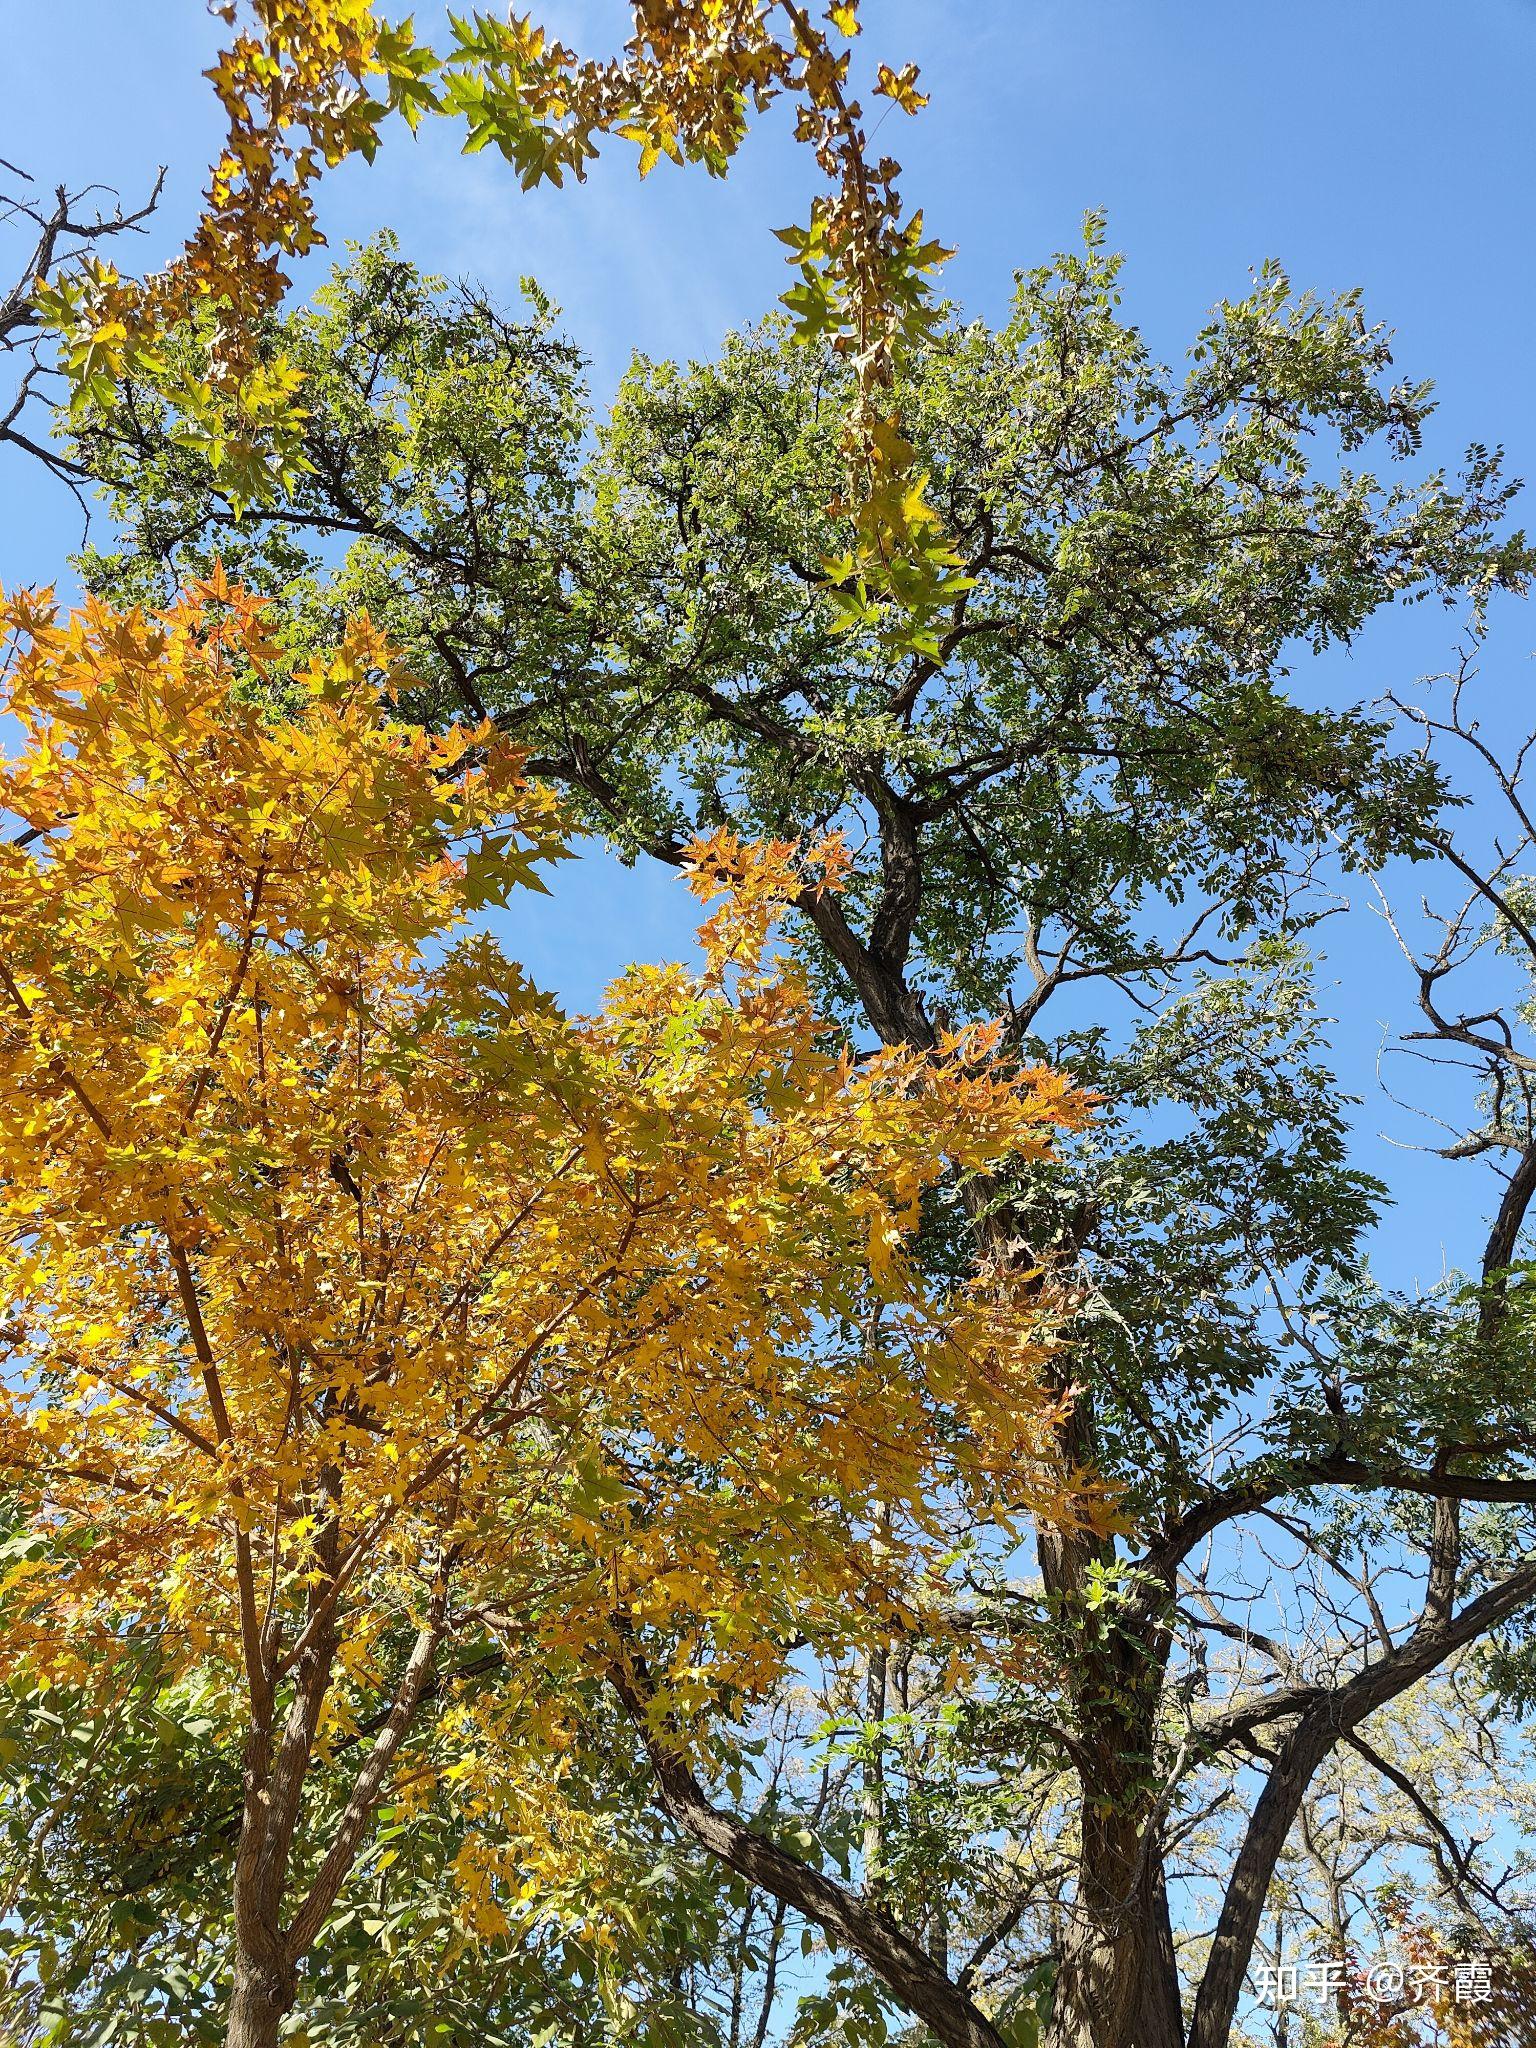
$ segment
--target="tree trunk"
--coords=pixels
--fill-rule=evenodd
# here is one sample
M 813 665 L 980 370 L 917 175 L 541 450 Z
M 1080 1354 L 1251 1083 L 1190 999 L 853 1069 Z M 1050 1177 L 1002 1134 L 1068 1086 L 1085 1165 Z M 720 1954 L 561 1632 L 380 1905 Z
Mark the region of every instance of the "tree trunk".
M 261 1965 L 242 1951 L 237 1960 L 226 2037 L 226 2048 L 276 2048 L 283 2020 L 294 2003 L 296 1986 L 294 1970 Z
M 1076 1531 L 1040 1529 L 1038 1547 L 1046 1590 L 1081 1645 L 1067 1672 L 1067 1688 L 1076 1724 L 1081 1845 L 1076 1886 L 1058 1964 L 1052 2012 L 1041 2048 L 1181 2048 L 1181 2018 L 1163 1878 L 1154 1791 L 1157 1781 L 1157 1730 L 1169 1636 L 1159 1614 L 1128 1602 L 1122 1627 L 1107 1633 L 1086 1604 L 1095 1567 L 1115 1569 L 1114 1546 Z M 1085 1394 L 1066 1421 L 1066 1447 L 1073 1469 L 1091 1469 L 1096 1462 L 1091 1406 Z
M 1148 1929 L 1140 1834 L 1133 1818 L 1121 1811 L 1095 1811 L 1096 1799 L 1090 1792 L 1083 1805 L 1083 1846 L 1078 1887 L 1057 1972 L 1051 2021 L 1043 2037 L 1043 2048 L 1129 2048 L 1138 2008 Z
M 1146 1860 L 1149 1876 L 1145 1939 L 1133 2036 L 1134 2048 L 1184 2048 L 1184 2023 L 1176 1952 L 1161 1854 L 1157 1850 Z
M 1046 2048 L 1183 2048 L 1184 2024 L 1170 1914 L 1160 1854 L 1155 1844 L 1143 1844 L 1133 1826 L 1113 1830 L 1115 1839 L 1085 1843 L 1084 1870 L 1091 1860 L 1098 1879 L 1074 1919 L 1061 1953 L 1052 2020 L 1044 2036 Z

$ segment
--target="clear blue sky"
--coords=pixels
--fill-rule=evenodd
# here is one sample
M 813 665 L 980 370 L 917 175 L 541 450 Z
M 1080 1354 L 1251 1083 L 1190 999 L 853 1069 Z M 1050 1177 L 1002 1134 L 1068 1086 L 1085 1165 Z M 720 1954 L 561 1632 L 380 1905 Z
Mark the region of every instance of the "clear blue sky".
M 883 136 L 908 167 L 903 190 L 957 253 L 946 286 L 970 311 L 999 316 L 1014 272 L 1073 239 L 1085 208 L 1107 209 L 1112 243 L 1128 252 L 1127 300 L 1162 355 L 1177 356 L 1215 299 L 1242 292 L 1251 266 L 1274 254 L 1300 283 L 1324 291 L 1363 285 L 1370 314 L 1396 327 L 1403 374 L 1436 378 L 1441 401 L 1429 455 L 1453 463 L 1470 440 L 1504 441 L 1517 474 L 1536 475 L 1531 219 L 1536 191 L 1536 0 L 1016 0 L 866 0 L 868 52 L 919 63 L 933 104 L 915 123 L 891 113 Z M 391 224 L 418 262 L 513 293 L 520 274 L 536 274 L 592 357 L 600 397 L 636 347 L 652 355 L 712 353 L 726 328 L 763 312 L 787 281 L 771 228 L 806 216 L 811 170 L 771 118 L 724 185 L 664 168 L 641 186 L 622 148 L 581 188 L 523 196 L 498 158 L 461 161 L 449 134 L 392 139 L 374 169 L 348 165 L 323 188 L 323 223 L 334 245 Z M 45 184 L 99 178 L 136 198 L 163 160 L 171 173 L 149 260 L 168 254 L 188 225 L 217 132 L 217 108 L 199 73 L 217 42 L 200 0 L 0 0 L 0 152 Z M 521 947 L 540 977 L 582 1003 L 626 957 L 676 950 L 689 913 L 669 878 L 583 861 Z M 22 462 L 0 458 L 0 583 L 63 579 L 80 521 L 67 496 Z M 1329 685 L 1355 697 L 1445 663 L 1453 623 L 1427 607 L 1375 630 Z M 1428 1277 L 1441 1236 L 1457 1259 L 1474 1250 L 1475 1230 L 1443 1215 L 1446 1183 L 1413 1175 L 1411 1208 L 1426 1230 L 1415 1262 Z M 1510 616 L 1487 671 L 1511 708 L 1527 700 L 1535 620 Z M 613 41 L 625 13 L 613 0 L 552 0 L 543 17 L 584 48 Z M 1365 1088 L 1379 1028 L 1353 977 L 1339 1052 Z

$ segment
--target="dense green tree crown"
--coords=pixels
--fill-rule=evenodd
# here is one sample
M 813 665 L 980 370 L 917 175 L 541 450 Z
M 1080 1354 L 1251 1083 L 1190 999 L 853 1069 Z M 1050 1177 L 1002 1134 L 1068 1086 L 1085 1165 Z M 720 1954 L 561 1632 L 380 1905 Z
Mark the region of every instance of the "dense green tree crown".
M 1380 723 L 1341 713 L 1305 715 L 1285 700 L 1288 652 L 1348 639 L 1392 597 L 1476 593 L 1524 574 L 1525 548 L 1495 531 L 1509 496 L 1495 458 L 1477 450 L 1460 489 L 1438 474 L 1385 485 L 1361 461 L 1410 462 L 1428 406 L 1427 386 L 1391 385 L 1386 337 L 1366 327 L 1356 301 L 1298 299 L 1273 267 L 1199 335 L 1182 382 L 1155 364 L 1118 311 L 1117 264 L 1092 234 L 1086 253 L 1019 277 L 1013 316 L 1000 332 L 953 318 L 923 360 L 903 405 L 973 583 L 931 655 L 892 659 L 845 617 L 818 564 L 835 551 L 837 365 L 767 326 L 729 340 L 717 365 L 634 365 L 609 420 L 593 435 L 577 357 L 530 286 L 531 317 L 510 321 L 472 290 L 440 290 L 376 243 L 282 331 L 309 379 L 308 475 L 278 517 L 240 522 L 163 415 L 138 402 L 88 435 L 90 456 L 114 481 L 126 548 L 90 563 L 95 581 L 139 589 L 219 550 L 259 586 L 320 607 L 365 604 L 409 647 L 434 713 L 488 705 L 594 804 L 596 818 L 633 846 L 723 814 L 754 830 L 909 818 L 929 884 L 907 940 L 939 999 L 995 1007 L 1020 970 L 1023 925 L 1066 918 L 1102 951 L 1124 943 L 1124 911 L 1152 892 L 1229 887 L 1238 917 L 1270 877 L 1249 871 L 1262 844 L 1311 834 L 1322 811 L 1373 851 L 1409 840 L 1432 787 L 1382 755 Z
M 1086 1254 L 1099 1291 L 1093 1344 L 1107 1459 L 1165 1506 L 1188 1490 L 1187 1441 L 1273 1366 L 1263 1284 L 1279 1275 L 1303 1298 L 1345 1269 L 1380 1191 L 1346 1160 L 1347 1105 L 1330 1079 L 1302 938 L 1316 912 L 1307 877 L 1336 846 L 1352 866 L 1419 849 L 1444 796 L 1438 771 L 1372 711 L 1298 704 L 1290 669 L 1400 597 L 1478 603 L 1528 570 L 1496 456 L 1475 449 L 1459 482 L 1417 464 L 1428 387 L 1393 382 L 1388 343 L 1350 294 L 1330 303 L 1296 295 L 1273 265 L 1198 333 L 1182 377 L 1158 365 L 1119 307 L 1118 267 L 1091 221 L 1085 250 L 1020 276 L 1005 327 L 951 317 L 902 392 L 903 413 L 971 582 L 928 652 L 895 656 L 845 606 L 820 565 L 841 548 L 835 424 L 846 401 L 837 360 L 793 344 L 776 322 L 729 340 L 716 364 L 634 364 L 609 419 L 593 426 L 578 357 L 534 287 L 520 318 L 415 274 L 386 240 L 360 252 L 280 338 L 306 371 L 308 472 L 279 513 L 239 517 L 162 412 L 141 396 L 87 428 L 84 447 L 112 486 L 123 546 L 87 559 L 89 579 L 120 597 L 161 591 L 216 552 L 256 586 L 275 591 L 298 639 L 362 605 L 406 648 L 429 719 L 491 711 L 622 851 L 672 858 L 700 826 L 783 836 L 841 826 L 857 853 L 856 882 L 840 902 L 808 903 L 828 994 L 887 1038 L 928 1033 L 937 1017 L 1010 1013 L 1021 1042 L 1070 1062 L 1107 1100 L 1083 1152 L 1025 1203 L 1031 1238 Z
M 622 855 L 677 862 L 700 827 L 785 838 L 840 827 L 856 859 L 851 888 L 799 904 L 822 992 L 854 1035 L 926 1045 L 944 1021 L 1002 1015 L 1021 1050 L 1069 1065 L 1104 1098 L 1094 1127 L 1053 1166 L 932 1203 L 929 1255 L 962 1269 L 977 1255 L 1074 1262 L 1082 1284 L 1066 1448 L 1122 1483 L 1131 1526 L 1119 1543 L 1040 1541 L 1040 1580 L 977 1541 L 969 1626 L 1035 1645 L 1037 1660 L 956 1692 L 944 1649 L 905 1641 L 860 1670 L 817 1670 L 781 1714 L 764 1827 L 884 1909 L 1021 2045 L 1168 2048 L 1185 2037 L 1171 1952 L 1147 1959 L 1172 1886 L 1229 1883 L 1216 1935 L 1178 1891 L 1191 2048 L 1226 2048 L 1258 1912 L 1310 1778 L 1349 1731 L 1484 1637 L 1497 1654 L 1456 1677 L 1480 1701 L 1488 1670 L 1514 1699 L 1531 1689 L 1516 1619 L 1536 1594 L 1527 1290 L 1507 1278 L 1536 1178 L 1536 1139 L 1518 1033 L 1435 1009 L 1444 974 L 1428 961 L 1428 1028 L 1487 1065 L 1490 1097 L 1463 1149 L 1518 1161 L 1478 1279 L 1405 1304 L 1372 1284 L 1359 1245 L 1388 1192 L 1359 1168 L 1312 981 L 1323 881 L 1404 854 L 1456 865 L 1446 753 L 1466 748 L 1462 727 L 1322 701 L 1303 666 L 1393 602 L 1433 599 L 1472 613 L 1530 571 L 1497 455 L 1475 448 L 1455 481 L 1421 461 L 1428 387 L 1394 383 L 1388 343 L 1356 300 L 1299 298 L 1272 266 L 1198 333 L 1181 376 L 1159 366 L 1120 309 L 1118 268 L 1091 222 L 1086 249 L 1023 276 L 1002 329 L 950 315 L 907 373 L 901 414 L 967 582 L 925 647 L 898 653 L 837 585 L 850 527 L 836 506 L 846 370 L 770 321 L 692 367 L 635 362 L 608 417 L 593 418 L 581 360 L 533 286 L 519 315 L 416 274 L 387 240 L 364 250 L 272 338 L 305 372 L 304 470 L 285 504 L 240 514 L 175 420 L 142 391 L 80 425 L 79 452 L 108 483 L 121 542 L 85 559 L 88 580 L 118 599 L 159 597 L 214 556 L 273 598 L 279 631 L 304 646 L 364 606 L 407 652 L 427 721 L 491 714 Z M 796 1920 L 772 1886 L 731 1895 L 735 1931 L 699 1934 L 709 1885 L 676 1879 L 677 1916 L 649 1919 L 633 1965 L 647 2011 L 713 2014 L 733 2048 L 752 2038 Z M 1516 875 L 1536 865 L 1532 833 L 1454 924 L 1449 969 L 1501 946 L 1536 960 Z M 874 1978 L 846 1954 L 801 2009 L 801 2038 L 883 2039 Z M 656 1851 L 621 1752 L 600 1726 L 593 1787 L 641 1870 Z M 521 1981 L 474 1986 L 487 2027 L 529 2014 Z M 453 1845 L 425 1833 L 413 1853 L 425 1900 L 437 1899 Z M 715 1782 L 743 1804 L 754 1779 L 740 1752 Z

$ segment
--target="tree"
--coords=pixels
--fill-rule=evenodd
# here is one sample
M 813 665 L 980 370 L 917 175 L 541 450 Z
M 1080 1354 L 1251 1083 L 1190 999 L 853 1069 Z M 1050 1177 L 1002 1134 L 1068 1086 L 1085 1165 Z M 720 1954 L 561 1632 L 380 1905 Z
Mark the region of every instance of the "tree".
M 383 22 L 367 0 L 224 0 L 214 9 L 236 33 L 209 74 L 228 123 L 225 144 L 211 173 L 202 215 L 177 260 L 143 281 L 98 261 L 37 284 L 35 309 L 63 339 L 75 406 L 105 401 L 128 378 L 159 388 L 181 411 L 183 431 L 241 502 L 263 501 L 292 481 L 300 462 L 302 372 L 284 356 L 260 349 L 261 323 L 281 306 L 290 282 L 282 264 L 323 242 L 312 189 L 326 167 L 357 153 L 372 161 L 389 113 L 400 112 L 413 131 L 427 115 L 462 119 L 467 153 L 495 145 L 526 187 L 583 175 L 608 136 L 635 143 L 642 177 L 663 157 L 723 176 L 746 134 L 749 115 L 786 96 L 796 108 L 796 141 L 809 147 L 830 189 L 816 197 L 807 227 L 779 230 L 799 277 L 784 299 L 804 340 L 830 343 L 851 367 L 857 395 L 840 432 L 839 504 L 850 514 L 847 547 L 830 570 L 850 611 L 899 644 L 926 644 L 935 612 L 963 586 L 890 400 L 899 359 L 931 329 L 930 275 L 950 252 L 924 235 L 921 212 L 905 219 L 895 158 L 871 155 L 863 107 L 849 84 L 852 40 L 860 34 L 860 0 L 837 0 L 820 12 L 795 0 L 636 0 L 624 50 L 608 60 L 580 56 L 526 17 L 450 16 L 447 54 L 417 40 L 413 21 Z M 877 65 L 868 90 L 911 115 L 924 105 L 915 65 Z
M 1425 2025 L 1448 2024 L 1513 2042 L 1512 2007 L 1525 1992 L 1531 1906 L 1528 1745 L 1506 1715 L 1489 1714 L 1485 1671 L 1474 1651 L 1367 1722 L 1330 1757 L 1309 1790 L 1271 1895 L 1259 1947 L 1273 1987 L 1292 1988 L 1279 1974 L 1288 1965 L 1295 1973 L 1296 1998 L 1270 1999 L 1248 2016 L 1247 2033 L 1268 2048 L 1353 2026 L 1367 2039 L 1366 2013 L 1373 2004 L 1395 2009 L 1387 2023 L 1413 2042 Z M 1213 1797 L 1210 1821 L 1189 1831 L 1195 1864 L 1212 1847 L 1217 1868 L 1224 1848 Z M 1488 1980 L 1478 1999 L 1455 1997 L 1457 1965 L 1468 1973 L 1481 1964 Z M 1208 1829 L 1214 1838 L 1208 1846 L 1195 1838 Z
M 680 1853 L 648 1801 L 621 1724 L 594 1688 L 570 1687 L 567 1704 L 580 1715 L 580 1746 L 559 1761 L 559 1827 L 583 1852 L 551 1867 L 546 1838 L 537 1899 L 518 1903 L 509 1931 L 471 1922 L 457 1858 L 483 1841 L 485 1826 L 466 1815 L 460 1780 L 416 1773 L 391 1790 L 303 1975 L 302 2032 L 318 2048 L 511 2048 L 540 2038 L 594 2048 L 617 2035 L 641 2048 L 715 2048 L 719 2038 L 697 1972 L 728 1945 L 739 1904 L 701 1863 Z M 94 1683 L 42 1686 L 17 1675 L 0 1698 L 0 1899 L 5 1905 L 0 2031 L 11 2048 L 121 2039 L 139 2048 L 212 2048 L 224 2039 L 234 1940 L 229 1901 L 241 1817 L 239 1704 L 218 1665 L 167 1675 L 149 1638 L 136 1665 L 120 1659 Z M 450 1771 L 465 1753 L 454 1726 L 499 1674 L 501 1656 L 492 1647 L 451 1655 L 451 1678 L 422 1701 L 412 1747 Z M 310 1764 L 306 1797 L 316 1831 L 341 1810 L 372 1715 Z
M 1063 1081 L 998 1058 L 985 1032 L 853 1065 L 817 1020 L 797 970 L 765 958 L 768 929 L 789 892 L 836 883 L 842 853 L 714 839 L 697 849 L 700 889 L 728 897 L 704 928 L 705 970 L 635 969 L 589 1023 L 568 1022 L 466 918 L 528 885 L 558 849 L 556 812 L 488 725 L 435 738 L 380 711 L 392 659 L 366 620 L 325 655 L 286 657 L 257 604 L 217 574 L 164 612 L 57 614 L 47 600 L 12 598 L 8 707 L 25 736 L 0 785 L 19 830 L 0 855 L 0 1142 L 7 1381 L 0 1459 L 19 1527 L 6 1548 L 4 1674 L 21 1687 L 125 1684 L 142 1663 L 215 1689 L 242 1735 L 230 2048 L 275 2042 L 305 1958 L 329 1922 L 390 1786 L 457 1784 L 469 1829 L 455 1861 L 470 1923 L 502 1930 L 576 1855 L 600 1916 L 604 1849 L 558 1795 L 578 1682 L 612 1682 L 677 1770 L 700 1768 L 714 1714 L 770 1685 L 796 1636 L 831 1642 L 917 1620 L 946 1549 L 945 1499 L 1080 1514 L 1051 1455 L 1055 1399 L 1041 1384 L 1051 1307 L 1003 1274 L 941 1302 L 902 1249 L 925 1191 L 1040 1148 L 1084 1107 Z M 449 1654 L 492 1639 L 513 1659 L 508 1684 L 470 1693 Z M 422 1706 L 440 1694 L 450 1709 L 424 1749 Z
M 1309 1784 L 1344 1736 L 1449 1658 L 1525 1614 L 1535 1585 L 1524 1326 L 1503 1307 L 1529 1193 L 1524 1124 L 1482 1269 L 1464 1297 L 1404 1304 L 1361 1280 L 1359 1242 L 1388 1193 L 1354 1166 L 1310 971 L 1330 861 L 1357 878 L 1395 855 L 1472 862 L 1449 835 L 1445 768 L 1394 736 L 1394 710 L 1304 704 L 1288 682 L 1300 650 L 1349 643 L 1384 604 L 1431 594 L 1477 607 L 1529 573 L 1496 456 L 1474 450 L 1465 479 L 1383 482 L 1366 462 L 1413 466 L 1429 390 L 1391 381 L 1389 343 L 1355 301 L 1298 300 L 1273 266 L 1201 331 L 1182 380 L 1159 368 L 1118 311 L 1118 267 L 1092 229 L 1088 251 L 1024 276 L 1004 330 L 953 317 L 908 367 L 899 407 L 966 578 L 929 650 L 893 649 L 827 571 L 848 538 L 832 500 L 846 370 L 766 327 L 688 371 L 639 363 L 589 453 L 567 354 L 470 293 L 437 296 L 384 249 L 364 257 L 282 339 L 311 375 L 305 473 L 284 506 L 249 516 L 175 440 L 148 394 L 84 424 L 92 463 L 113 482 L 126 545 L 88 568 L 105 588 L 138 588 L 219 546 L 281 568 L 297 634 L 367 602 L 410 650 L 428 718 L 484 708 L 622 851 L 681 864 L 699 828 L 785 836 L 842 828 L 856 856 L 846 889 L 794 898 L 826 1001 L 889 1046 L 931 1047 L 955 1019 L 997 1018 L 1017 1050 L 1070 1065 L 1107 1106 L 1057 1163 L 973 1186 L 968 1221 L 929 1237 L 936 1263 L 1030 1270 L 1043 1255 L 1078 1262 L 1086 1304 L 1057 1388 L 1072 1388 L 1058 1454 L 1123 1486 L 1133 1537 L 1041 1529 L 1036 1584 L 978 1569 L 968 1627 L 1050 1646 L 1061 1682 L 980 1685 L 966 1730 L 971 1754 L 1049 1765 L 1059 1790 L 1054 1921 L 1046 1920 L 1053 2048 L 1215 2048 L 1228 2041 L 1269 1883 Z M 1196 1704 L 1252 1621 L 1231 1546 L 1279 1514 L 1306 1526 L 1270 1579 L 1336 1617 L 1328 1667 Z M 1181 2009 L 1166 1862 L 1195 1766 L 1222 1759 L 1243 1807 L 1192 2012 Z M 1040 1898 L 996 1870 L 934 1962 L 972 2005 L 940 2039 L 995 2040 L 971 1993 Z M 1361 1519 L 1387 1502 L 1395 1519 L 1401 1598 L 1387 1655 L 1353 1564 Z M 678 1823 L 741 1870 L 750 1846 L 656 1754 L 659 1787 Z M 910 2012 L 910 1986 L 881 1961 L 856 1867 L 838 1932 Z M 1503 1534 L 1462 1518 L 1462 1503 L 1501 1503 Z M 794 1877 L 775 1864 L 752 1882 L 795 1905 Z M 896 1909 L 932 1936 L 940 1897 Z M 1189 1597 L 1202 1549 L 1214 1614 Z M 1457 1020 L 1491 1060 L 1503 1038 Z M 308 536 L 345 538 L 337 568 Z

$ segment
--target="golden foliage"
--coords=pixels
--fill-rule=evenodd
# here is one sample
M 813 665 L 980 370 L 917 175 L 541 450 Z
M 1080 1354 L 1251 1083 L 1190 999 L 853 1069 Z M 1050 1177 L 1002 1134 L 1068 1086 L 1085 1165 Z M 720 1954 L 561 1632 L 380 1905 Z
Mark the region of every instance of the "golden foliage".
M 640 1638 L 675 1710 L 767 1686 L 783 1666 L 786 1620 L 838 1639 L 909 1614 L 949 1506 L 1072 1515 L 1035 1366 L 1052 1333 L 1041 1301 L 976 1290 L 947 1303 L 925 1289 L 905 1251 L 921 1198 L 947 1173 L 1038 1154 L 1085 1106 L 1055 1074 L 1010 1071 L 987 1033 L 953 1036 L 931 1060 L 894 1052 L 855 1065 L 819 1024 L 796 966 L 766 953 L 775 916 L 801 890 L 836 883 L 845 854 L 712 841 L 695 849 L 696 886 L 726 896 L 702 931 L 704 966 L 632 969 L 591 1019 L 567 1019 L 470 920 L 487 904 L 508 911 L 560 847 L 557 811 L 490 727 L 434 738 L 388 715 L 389 649 L 359 620 L 330 657 L 296 664 L 266 637 L 260 605 L 216 576 L 159 616 L 12 598 L 7 707 L 23 738 L 0 772 L 0 805 L 20 824 L 0 854 L 0 1275 L 6 1302 L 0 1468 L 24 1521 L 7 1552 L 0 1671 L 81 1680 L 153 1634 L 168 1670 L 214 1660 L 241 1674 L 257 1712 L 321 1645 L 337 1667 L 320 1732 L 348 1725 L 349 1698 L 383 1682 L 403 1623 L 515 1641 L 523 1673 L 601 1672 Z

